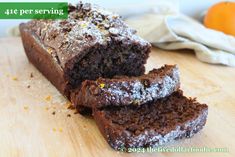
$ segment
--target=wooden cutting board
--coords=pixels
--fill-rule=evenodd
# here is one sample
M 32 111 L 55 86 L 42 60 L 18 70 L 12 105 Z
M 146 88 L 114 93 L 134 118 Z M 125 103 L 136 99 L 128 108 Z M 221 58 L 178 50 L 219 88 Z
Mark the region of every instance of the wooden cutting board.
M 235 68 L 228 67 L 203 63 L 197 60 L 193 52 L 185 50 L 183 51 L 174 51 L 168 52 L 153 48 L 153 49 L 147 64 L 147 71 L 153 68 L 158 67 L 164 64 L 178 64 L 181 74 L 182 89 L 185 91 L 185 95 L 190 96 L 197 97 L 200 102 L 207 103 L 209 107 L 209 114 L 207 123 L 205 127 L 201 132 L 190 139 L 182 140 L 169 145 L 172 147 L 190 147 L 227 148 L 229 152 L 221 153 L 123 153 L 112 150 L 101 135 L 93 119 L 76 114 L 74 110 L 67 109 L 68 105 L 67 101 L 28 61 L 25 55 L 20 38 L 2 38 L 0 41 L 0 156 L 3 157 L 53 157 L 104 156 L 169 156 L 173 155 L 181 157 L 184 156 L 235 156 Z

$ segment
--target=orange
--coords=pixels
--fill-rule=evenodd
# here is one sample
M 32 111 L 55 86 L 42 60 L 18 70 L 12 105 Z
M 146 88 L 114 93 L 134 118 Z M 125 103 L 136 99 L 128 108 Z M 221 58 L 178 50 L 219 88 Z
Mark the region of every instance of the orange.
M 209 9 L 204 19 L 204 25 L 209 28 L 224 32 L 226 34 L 232 35 L 235 36 L 235 2 L 221 2 L 214 5 L 210 8 Z

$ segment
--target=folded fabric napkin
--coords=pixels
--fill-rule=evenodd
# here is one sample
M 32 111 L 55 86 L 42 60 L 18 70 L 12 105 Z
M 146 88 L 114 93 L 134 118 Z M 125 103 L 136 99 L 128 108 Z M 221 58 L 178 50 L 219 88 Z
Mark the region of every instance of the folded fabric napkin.
M 140 4 L 144 7 L 139 7 L 144 9 L 144 13 L 136 15 L 138 14 L 133 15 L 138 9 L 133 5 L 128 7 L 133 9 L 119 8 L 115 10 L 126 18 L 126 22 L 133 27 L 138 30 L 138 34 L 149 41 L 155 46 L 164 49 L 168 50 L 185 49 L 190 49 L 194 50 L 198 59 L 204 62 L 216 64 L 221 64 L 229 66 L 235 66 L 235 37 L 227 35 L 221 32 L 205 28 L 201 23 L 195 20 L 180 13 L 177 4 L 173 3 L 170 0 L 166 1 L 161 1 L 161 3 L 154 1 L 154 4 L 149 5 L 145 4 Z

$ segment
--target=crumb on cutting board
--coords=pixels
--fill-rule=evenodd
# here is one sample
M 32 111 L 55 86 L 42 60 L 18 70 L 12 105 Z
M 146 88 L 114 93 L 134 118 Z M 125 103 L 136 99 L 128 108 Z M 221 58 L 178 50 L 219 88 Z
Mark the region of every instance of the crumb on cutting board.
M 17 81 L 18 81 L 18 78 L 14 76 L 13 78 L 12 76 L 12 80 Z
M 77 111 L 75 111 L 74 114 L 79 114 L 79 112 Z
M 24 110 L 28 110 L 29 108 L 26 104 L 24 107 Z
M 61 128 L 56 128 L 58 129 L 54 128 L 52 130 L 53 132 L 60 131 L 58 132 L 63 132 L 63 129 Z
M 50 101 L 52 99 L 51 95 L 49 95 L 45 97 L 46 102 L 47 101 Z
M 67 109 L 74 109 L 74 106 L 70 103 L 72 102 L 67 102 L 65 105 Z
M 30 78 L 33 78 L 34 76 L 32 72 L 30 74 Z

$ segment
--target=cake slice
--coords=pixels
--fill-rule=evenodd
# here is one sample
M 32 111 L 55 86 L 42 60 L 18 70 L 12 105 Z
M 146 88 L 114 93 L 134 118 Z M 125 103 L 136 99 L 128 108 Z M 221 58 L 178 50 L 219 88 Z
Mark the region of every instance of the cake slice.
M 112 78 L 113 79 L 100 78 L 95 81 L 87 80 L 82 83 L 81 87 L 74 91 L 71 95 L 71 101 L 80 112 L 84 107 L 91 108 L 93 107 L 98 108 L 109 106 L 118 106 L 139 105 L 161 98 L 165 97 L 169 95 L 178 90 L 180 86 L 179 71 L 176 65 L 166 65 L 158 69 L 154 69 L 147 74 L 141 76 L 135 77 L 120 76 Z
M 20 24 L 21 37 L 26 54 L 30 62 L 50 81 L 61 93 L 69 98 L 70 92 L 71 90 L 76 88 L 85 80 L 95 80 L 100 77 L 111 78 L 116 75 L 138 76 L 144 73 L 145 70 L 144 65 L 149 55 L 151 44 L 137 35 L 136 31 L 125 24 L 121 18 L 117 15 L 97 6 L 81 2 L 77 5 L 69 5 L 68 12 L 68 19 L 60 20 L 34 20 Z
M 93 115 L 98 126 L 101 132 L 111 147 L 117 150 L 127 151 L 131 148 L 139 148 L 154 147 L 179 139 L 184 138 L 188 138 L 192 136 L 202 129 L 206 122 L 208 112 L 208 108 L 206 104 L 202 104 L 198 103 L 195 99 L 190 98 L 186 98 L 181 91 L 178 91 L 165 98 L 139 106 L 125 106 L 119 107 L 111 106 L 100 109 L 98 108 L 93 108 Z

